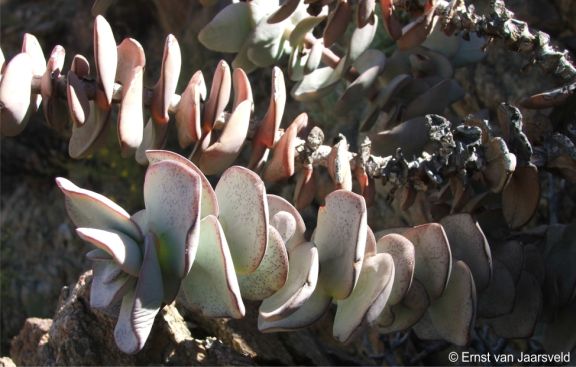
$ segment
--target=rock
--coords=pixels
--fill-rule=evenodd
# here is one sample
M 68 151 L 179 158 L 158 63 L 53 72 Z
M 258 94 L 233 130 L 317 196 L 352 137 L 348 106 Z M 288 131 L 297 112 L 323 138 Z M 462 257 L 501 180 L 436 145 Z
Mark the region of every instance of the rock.
M 24 325 L 19 334 L 13 339 L 12 339 L 10 352 L 13 360 L 19 365 L 40 365 L 44 364 L 44 357 L 46 353 L 48 338 L 48 333 L 52 323 L 51 319 L 30 318 L 26 320 Z

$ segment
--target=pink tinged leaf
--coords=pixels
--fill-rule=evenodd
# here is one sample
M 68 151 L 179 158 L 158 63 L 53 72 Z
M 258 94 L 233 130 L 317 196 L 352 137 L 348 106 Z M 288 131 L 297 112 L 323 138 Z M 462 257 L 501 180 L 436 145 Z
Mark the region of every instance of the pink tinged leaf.
M 198 175 L 186 165 L 175 161 L 165 160 L 150 165 L 146 173 L 144 185 L 144 201 L 149 222 L 149 228 L 159 240 L 158 255 L 163 274 L 181 280 L 189 271 L 194 260 L 198 245 L 200 231 L 199 226 L 200 219 L 201 181 Z
M 249 126 L 252 101 L 246 100 L 237 106 L 230 116 L 222 132 L 217 141 L 208 147 L 202 154 L 200 158 L 199 165 L 200 169 L 207 175 L 218 174 L 222 172 L 232 164 L 240 153 L 242 147 L 247 136 Z
M 376 255 L 377 251 L 377 243 L 376 238 L 372 229 L 368 226 L 367 229 L 367 233 L 365 251 L 365 255 L 364 253 L 365 258 L 370 257 Z
M 380 331 L 383 333 L 391 333 L 407 329 L 411 327 L 419 321 L 425 313 L 430 304 L 429 297 L 423 285 L 415 278 L 410 288 L 401 303 L 399 303 L 390 307 L 388 321 L 393 320 L 381 326 Z
M 402 35 L 402 26 L 398 20 L 393 14 L 394 6 L 392 0 L 380 0 L 380 3 L 383 21 L 384 27 L 390 36 L 394 40 L 398 40 Z
M 95 61 L 97 76 L 98 87 L 97 96 L 97 100 L 98 106 L 102 109 L 108 109 L 112 100 L 115 78 L 116 80 L 116 72 L 118 61 L 118 54 L 113 32 L 109 24 L 103 16 L 99 15 L 95 17 L 94 26 L 94 32 L 93 37 Z
M 135 158 L 138 163 L 144 165 L 148 164 L 148 160 L 145 152 L 148 150 L 158 149 L 162 149 L 166 143 L 168 128 L 168 124 L 159 124 L 155 122 L 151 117 L 146 124 L 144 130 L 142 143 L 137 147 Z
M 70 70 L 75 73 L 77 77 L 81 78 L 84 77 L 89 77 L 90 71 L 90 65 L 87 59 L 83 56 L 79 54 L 76 54 L 72 60 Z
M 106 251 L 112 256 L 114 260 L 123 271 L 133 276 L 138 276 L 142 262 L 142 256 L 138 244 L 130 237 L 120 232 L 114 231 L 89 228 L 77 228 L 76 231 L 81 238 L 97 247 Z
M 274 182 L 289 178 L 295 173 L 294 163 L 295 151 L 297 140 L 297 136 L 298 132 L 305 128 L 308 122 L 308 114 L 304 113 L 298 115 L 286 130 L 274 148 L 272 157 L 265 169 L 263 177 L 266 182 Z
M 228 240 L 236 271 L 240 274 L 249 274 L 255 271 L 261 263 L 265 253 L 268 240 L 269 215 L 264 184 L 258 175 L 244 167 L 234 166 L 224 172 L 215 189 L 220 209 L 219 219 Z
M 394 282 L 394 263 L 392 257 L 388 254 L 382 253 L 365 259 L 358 282 L 353 291 L 348 298 L 337 302 L 337 310 L 335 316 L 333 328 L 333 334 L 335 338 L 341 342 L 348 342 L 365 321 L 369 325 L 373 324 L 387 304 Z
M 234 97 L 233 110 L 242 102 L 246 100 L 250 100 L 253 105 L 253 98 L 251 86 L 248 78 L 244 70 L 240 68 L 236 68 L 233 72 L 232 77 L 232 82 L 234 93 Z
M 98 144 L 102 140 L 106 137 L 105 131 L 110 119 L 111 109 L 103 110 L 97 107 L 95 102 L 89 101 L 89 109 L 90 112 L 87 119 L 83 125 L 72 124 L 72 135 L 69 142 L 68 151 L 70 156 L 75 159 L 86 158 Z
M 269 220 L 270 226 L 275 228 L 278 232 L 284 242 L 288 241 L 296 232 L 296 221 L 293 215 L 287 212 L 283 211 L 279 211 L 273 215 L 271 213 Z
M 284 242 L 279 232 L 274 227 L 268 226 L 268 241 L 265 254 L 260 264 L 256 270 L 250 274 L 237 276 L 243 298 L 250 300 L 262 300 L 269 297 L 285 285 L 288 275 L 289 265 L 288 256 Z
M 286 227 L 286 225 L 281 223 L 286 223 L 288 220 L 278 217 L 277 214 L 282 213 L 288 214 L 293 218 L 294 230 L 291 235 L 283 235 L 283 238 L 286 243 L 286 247 L 289 254 L 297 246 L 305 242 L 305 238 L 304 236 L 306 229 L 305 223 L 297 209 L 285 199 L 279 196 L 268 193 L 267 198 L 269 209 L 269 216 L 270 224 L 280 231 L 281 235 L 287 231 L 280 229 Z
M 177 85 L 181 67 L 181 54 L 179 45 L 177 39 L 170 33 L 166 39 L 165 43 L 161 69 L 161 75 L 153 91 L 152 103 L 150 108 L 153 119 L 158 124 L 166 124 L 169 120 L 168 110 Z
M 181 147 L 186 148 L 192 143 L 198 140 L 202 135 L 201 115 L 202 107 L 202 103 L 206 97 L 206 87 L 203 76 L 202 71 L 197 71 L 191 78 L 186 88 L 181 97 L 175 116 L 178 133 L 178 140 Z
M 16 136 L 26 127 L 28 120 L 28 113 L 31 97 L 31 84 L 33 75 L 32 70 L 32 61 L 30 56 L 25 53 L 20 53 L 13 58 L 7 65 L 0 81 L 0 103 L 2 107 L 1 111 L 0 132 L 2 136 Z
M 229 101 L 231 92 L 231 78 L 230 69 L 227 63 L 222 59 L 218 64 L 214 73 L 209 97 L 204 106 L 204 113 L 202 127 L 204 135 L 212 129 L 216 120 L 220 119 Z
M 358 279 L 362 265 L 365 250 L 367 231 L 367 218 L 365 202 L 361 196 L 345 190 L 335 190 L 326 197 L 326 205 L 320 208 L 318 214 L 317 227 L 313 236 L 313 241 L 318 248 L 321 271 L 319 277 L 319 282 L 329 295 L 337 300 L 345 299 L 350 295 Z
M 118 115 L 118 135 L 123 156 L 127 156 L 136 150 L 141 143 L 143 138 L 144 123 L 142 99 L 143 87 L 143 75 L 145 63 L 145 55 L 142 47 L 136 40 L 129 38 L 125 38 L 117 48 L 118 56 L 118 64 L 116 72 L 116 81 L 122 85 L 122 92 L 121 103 Z
M 346 139 L 344 138 L 332 147 L 332 150 L 327 159 L 327 165 L 328 171 L 335 185 L 335 189 L 343 189 L 348 191 L 352 191 L 352 175 L 350 165 L 350 156 L 348 150 L 348 145 Z
M 178 154 L 167 150 L 148 150 L 146 153 L 148 159 L 151 165 L 152 164 L 163 161 L 174 161 L 183 164 L 195 172 L 200 177 L 202 190 L 201 199 L 201 219 L 211 214 L 217 216 L 219 215 L 219 207 L 215 192 L 207 179 L 200 169 L 189 160 Z
M 368 24 L 373 23 L 375 18 L 375 4 L 376 0 L 360 0 L 358 3 L 357 16 L 356 21 L 358 28 L 362 28 Z
M 445 231 L 450 244 L 451 251 L 454 259 L 464 261 L 469 268 L 473 275 L 477 290 L 482 290 L 488 286 L 492 275 L 492 256 L 488 242 L 478 223 L 474 221 L 470 214 L 464 213 L 444 217 L 439 221 Z
M 55 92 L 55 81 L 58 77 L 63 69 L 65 58 L 65 50 L 62 46 L 58 45 L 53 48 L 47 61 L 44 73 L 41 80 L 41 93 L 46 105 L 48 101 L 53 95 Z M 46 116 L 46 109 L 44 109 L 45 114 Z
M 317 286 L 312 294 L 297 310 L 285 317 L 275 320 L 267 320 L 261 314 L 258 319 L 258 329 L 262 332 L 267 332 L 290 331 L 303 328 L 308 326 L 319 320 L 327 311 L 331 303 L 331 297 L 325 293 Z
M 67 75 L 67 96 L 68 108 L 72 122 L 79 127 L 84 124 L 90 114 L 90 105 L 88 97 L 84 88 L 84 84 L 73 71 L 69 71 Z
M 319 269 L 318 254 L 317 248 L 310 242 L 306 242 L 297 246 L 289 252 L 289 272 L 284 286 L 274 294 L 264 300 L 261 305 L 259 310 L 261 318 L 270 321 L 278 320 L 286 317 L 292 314 L 301 308 L 304 303 L 309 299 L 316 287 Z
M 44 54 L 40 45 L 37 39 L 33 34 L 25 33 L 23 40 L 21 51 L 22 53 L 26 53 L 30 56 L 32 63 L 32 74 L 35 76 L 41 76 L 44 74 L 46 67 L 46 62 Z M 30 103 L 31 103 L 34 112 L 37 110 L 42 100 L 42 97 L 38 95 L 32 95 Z
M 297 209 L 302 209 L 306 207 L 311 204 L 315 197 L 316 189 L 315 180 L 313 174 L 313 167 L 311 164 L 303 165 L 302 170 L 297 174 L 293 200 Z
M 402 36 L 398 38 L 396 44 L 400 50 L 406 50 L 419 45 L 424 42 L 433 29 L 438 19 L 435 15 L 435 6 L 434 6 L 426 10 L 426 13 L 422 15 L 418 18 L 402 28 Z
M 117 323 L 114 332 L 114 337 L 117 345 L 122 352 L 129 354 L 135 354 L 143 348 L 153 326 L 154 320 L 162 305 L 164 293 L 162 274 L 159 263 L 158 253 L 157 255 L 154 234 L 148 233 L 145 239 L 145 251 L 142 266 L 138 278 L 135 290 L 127 294 L 123 299 Z
M 55 181 L 65 196 L 65 205 L 69 216 L 73 223 L 78 227 L 83 227 L 106 230 L 115 230 L 123 233 L 129 236 L 137 242 L 143 241 L 143 236 L 136 224 L 130 220 L 130 216 L 125 210 L 109 199 L 104 196 L 94 192 L 80 188 L 65 178 L 59 177 Z
M 351 7 L 346 0 L 338 0 L 336 7 L 329 16 L 323 35 L 324 43 L 326 47 L 329 47 L 341 37 L 345 32 L 348 25 L 352 19 L 353 15 L 353 11 Z
M 447 237 L 443 227 L 437 223 L 430 223 L 413 227 L 401 234 L 413 243 L 415 250 L 415 277 L 423 283 L 432 301 L 439 298 L 443 293 L 450 275 L 452 264 L 452 257 Z
M 185 301 L 185 306 L 193 310 L 198 308 L 204 317 L 225 317 L 240 318 L 245 315 L 245 307 L 242 300 L 237 278 L 227 241 L 221 226 L 216 216 L 209 215 L 201 220 L 200 243 L 194 264 L 182 284 L 182 289 Z
M 542 306 L 542 293 L 541 288 L 536 278 L 526 271 L 522 271 L 518 282 L 516 285 L 516 294 L 513 308 L 510 313 L 491 319 L 487 319 L 486 322 L 494 331 L 498 335 L 505 338 L 526 338 L 532 336 L 534 332 Z
M 530 163 L 528 165 L 517 167 L 512 175 L 509 182 L 504 189 L 502 193 L 502 208 L 503 214 L 510 228 L 515 229 L 523 226 L 532 218 L 538 207 L 540 200 L 540 182 L 537 167 Z
M 121 272 L 119 275 L 112 279 L 108 279 L 110 272 L 109 267 L 113 266 L 119 269 L 117 265 L 111 261 L 95 261 L 93 264 L 93 276 L 90 291 L 90 307 L 98 309 L 106 309 L 118 302 L 128 291 L 132 289 L 136 283 L 136 278 L 133 277 Z
M 387 253 L 391 255 L 394 261 L 395 267 L 395 281 L 389 301 L 390 306 L 400 303 L 410 288 L 412 284 L 415 266 L 415 254 L 414 245 L 405 237 L 398 234 L 391 233 L 380 238 L 377 243 L 377 249 L 379 253 Z
M 267 22 L 272 24 L 273 23 L 278 23 L 290 17 L 298 7 L 301 1 L 302 0 L 287 0 L 282 3 L 279 9 L 274 12 L 273 14 L 268 17 Z
M 442 296 L 433 302 L 428 311 L 431 320 L 440 336 L 451 343 L 460 346 L 464 346 L 468 344 L 470 340 L 476 317 L 476 290 L 473 275 L 464 261 L 455 261 L 446 290 Z

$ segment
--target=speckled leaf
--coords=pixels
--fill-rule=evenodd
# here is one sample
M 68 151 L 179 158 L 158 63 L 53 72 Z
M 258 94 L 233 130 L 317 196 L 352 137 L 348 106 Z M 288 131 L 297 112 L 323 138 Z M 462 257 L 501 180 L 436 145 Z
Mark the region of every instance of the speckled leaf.
M 177 39 L 170 33 L 166 38 L 160 74 L 160 77 L 153 91 L 152 103 L 150 107 L 151 114 L 155 122 L 159 124 L 166 124 L 169 119 L 168 110 L 177 85 L 181 66 L 181 54 L 179 45 Z
M 242 147 L 247 136 L 250 121 L 250 117 L 252 104 L 252 100 L 245 100 L 237 106 L 230 116 L 222 132 L 217 141 L 208 147 L 202 154 L 199 161 L 199 168 L 207 175 L 218 174 L 222 172 L 232 164 L 240 153 Z
M 156 250 L 154 235 L 148 232 L 145 241 L 145 250 L 143 262 L 135 290 L 126 294 L 122 302 L 119 317 L 114 332 L 114 338 L 119 349 L 125 353 L 134 354 L 142 349 L 148 337 L 153 325 L 155 317 L 161 307 L 163 300 L 164 291 L 162 283 L 162 275 Z
M 319 281 L 330 296 L 337 300 L 345 299 L 350 295 L 359 277 L 365 250 L 367 225 L 366 218 L 366 208 L 364 200 L 361 196 L 345 190 L 336 190 L 325 197 L 326 205 L 318 210 L 317 227 L 313 236 L 313 241 L 318 248 L 319 258 L 322 269 L 319 276 Z
M 317 248 L 310 242 L 305 242 L 297 246 L 289 252 L 289 272 L 285 283 L 283 287 L 275 293 L 263 301 L 259 309 L 260 317 L 269 321 L 279 320 L 288 316 L 297 311 L 308 299 L 312 294 L 317 284 L 319 268 Z
M 274 227 L 268 226 L 268 241 L 265 254 L 258 268 L 252 273 L 245 275 L 238 275 L 238 280 L 243 298 L 250 300 L 262 300 L 270 296 L 283 287 L 288 276 L 289 265 L 288 256 L 284 242 L 279 232 Z
M 142 262 L 142 255 L 138 243 L 128 236 L 121 232 L 110 230 L 105 230 L 90 228 L 77 228 L 76 231 L 81 238 L 95 246 L 106 251 L 112 256 L 114 260 L 123 271 L 133 276 L 138 276 Z
M 480 293 L 480 297 L 478 299 L 478 313 L 480 317 L 487 318 L 491 318 L 500 316 L 509 313 L 512 309 L 514 305 L 515 293 L 515 282 L 511 274 L 505 266 L 499 260 L 494 260 L 493 265 L 493 275 L 491 280 L 487 287 Z
M 415 254 L 414 245 L 405 237 L 398 234 L 391 233 L 378 239 L 377 244 L 377 249 L 378 253 L 387 253 L 391 255 L 394 261 L 395 268 L 394 285 L 388 303 L 392 305 L 398 304 L 404 297 L 410 288 L 413 280 L 415 264 Z
M 417 279 L 414 279 L 410 288 L 401 303 L 391 306 L 390 310 L 391 316 L 387 315 L 387 319 L 391 318 L 393 319 L 392 323 L 387 322 L 387 325 L 380 326 L 380 333 L 391 333 L 403 330 L 409 328 L 419 321 L 425 313 L 431 303 L 424 287 Z
M 333 146 L 331 151 L 327 158 L 327 169 L 334 183 L 334 187 L 337 189 L 343 189 L 348 191 L 352 191 L 352 174 L 350 164 L 350 155 L 348 151 L 348 145 L 346 139 L 342 139 Z
M 205 47 L 218 52 L 238 52 L 248 37 L 252 27 L 249 7 L 248 3 L 241 2 L 228 5 L 223 9 L 202 29 L 198 35 L 198 39 Z
M 198 174 L 184 164 L 170 160 L 165 160 L 150 165 L 146 173 L 144 184 L 144 201 L 149 222 L 149 228 L 156 236 L 160 244 L 158 248 L 158 257 L 163 273 L 181 279 L 187 274 L 194 260 L 198 245 L 199 238 L 200 204 L 201 183 Z M 165 287 L 166 292 L 170 287 Z
M 65 178 L 60 177 L 55 179 L 58 186 L 65 196 L 65 202 L 67 213 L 74 224 L 78 227 L 84 227 L 107 230 L 113 229 L 124 233 L 128 235 L 137 242 L 142 241 L 143 236 L 136 224 L 130 220 L 130 215 L 122 208 L 104 196 L 94 192 L 80 188 Z
M 20 53 L 15 56 L 6 66 L 0 82 L 0 104 L 2 104 L 0 124 L 0 132 L 2 136 L 16 136 L 26 127 L 28 120 L 28 110 L 30 105 L 31 95 L 31 85 L 33 74 L 33 65 L 31 57 L 26 53 Z
M 178 154 L 171 151 L 163 150 L 148 150 L 146 154 L 151 164 L 167 160 L 177 162 L 185 165 L 192 170 L 197 173 L 200 178 L 202 191 L 201 202 L 201 219 L 211 214 L 217 216 L 219 213 L 219 207 L 216 195 L 210 183 L 200 169 L 189 160 Z
M 331 303 L 331 298 L 320 289 L 317 286 L 316 288 L 310 297 L 294 312 L 283 318 L 275 320 L 267 320 L 260 315 L 258 319 L 258 329 L 262 332 L 267 332 L 290 331 L 306 327 L 312 324 L 321 318 L 327 311 Z
M 412 242 L 415 248 L 415 277 L 423 283 L 431 299 L 434 300 L 441 296 L 446 286 L 451 270 L 452 263 L 450 247 L 444 230 L 440 224 L 436 223 L 430 223 L 414 227 L 401 234 Z
M 453 344 L 460 346 L 464 346 L 469 343 L 476 316 L 476 290 L 473 276 L 467 265 L 462 261 L 455 261 L 445 292 L 441 297 L 433 302 L 428 311 L 430 317 L 436 329 L 442 338 Z
M 268 194 L 267 198 L 269 209 L 269 221 L 270 225 L 277 229 L 281 235 L 286 245 L 286 248 L 289 254 L 297 246 L 305 242 L 305 236 L 306 226 L 300 214 L 296 208 L 285 199 L 276 195 Z
M 333 330 L 333 334 L 336 339 L 342 342 L 348 342 L 356 330 L 361 326 L 364 321 L 371 325 L 374 322 L 385 307 L 391 293 L 394 281 L 394 262 L 392 258 L 389 254 L 382 253 L 365 259 L 362 268 L 358 282 L 354 289 L 348 298 L 337 302 L 338 307 L 335 316 Z
M 95 17 L 94 26 L 93 40 L 94 46 L 94 55 L 99 89 L 97 92 L 97 97 L 98 105 L 103 109 L 108 109 L 111 102 L 116 74 L 118 55 L 116 44 L 112 30 L 109 24 L 103 16 L 99 15 Z
M 293 175 L 295 170 L 294 163 L 294 159 L 296 144 L 296 139 L 298 132 L 305 128 L 308 122 L 308 116 L 306 113 L 302 113 L 297 116 L 286 130 L 274 148 L 272 157 L 264 170 L 263 179 L 268 182 L 274 182 L 289 178 Z
M 520 278 L 516 286 L 516 294 L 513 308 L 510 313 L 491 319 L 486 320 L 487 324 L 491 326 L 495 333 L 500 336 L 506 338 L 526 338 L 532 336 L 542 305 L 542 292 L 537 279 L 527 272 L 522 271 Z
M 530 220 L 538 207 L 540 200 L 540 183 L 538 171 L 535 165 L 529 163 L 528 165 L 517 167 L 512 175 L 511 179 L 502 192 L 502 208 L 503 214 L 510 228 L 514 229 L 522 226 Z
M 485 236 L 477 222 L 467 213 L 462 213 L 444 217 L 439 221 L 446 233 L 454 259 L 464 261 L 468 266 L 474 277 L 475 284 L 478 291 L 482 290 L 489 284 L 492 274 L 492 258 L 489 244 Z
M 182 286 L 183 295 L 186 301 L 185 305 L 192 309 L 199 309 L 205 317 L 225 317 L 240 318 L 244 316 L 245 310 L 227 241 L 221 226 L 216 217 L 211 214 L 201 220 L 200 243 L 195 261 L 189 273 L 183 281 Z
M 200 138 L 202 134 L 202 117 L 201 113 L 202 109 L 202 103 L 206 97 L 206 87 L 202 72 L 198 70 L 191 78 L 186 88 L 182 94 L 175 117 L 176 119 L 176 125 L 178 132 L 178 140 L 180 147 L 185 148 Z
M 236 271 L 240 274 L 249 274 L 255 271 L 260 264 L 265 253 L 268 240 L 268 208 L 264 184 L 258 175 L 244 167 L 234 166 L 224 172 L 215 189 L 216 194 L 220 208 L 220 214 L 219 219 L 228 240 Z

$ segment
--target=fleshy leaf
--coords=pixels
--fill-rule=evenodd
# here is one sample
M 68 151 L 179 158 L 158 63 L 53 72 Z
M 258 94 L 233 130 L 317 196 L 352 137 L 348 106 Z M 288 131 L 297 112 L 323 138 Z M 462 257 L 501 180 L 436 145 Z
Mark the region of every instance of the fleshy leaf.
M 67 96 L 68 108 L 70 112 L 70 117 L 75 125 L 83 125 L 86 121 L 90 113 L 90 106 L 89 101 L 82 83 L 78 77 L 73 71 L 69 71 L 67 75 Z
M 279 9 L 274 12 L 267 20 L 270 23 L 277 23 L 289 18 L 292 14 L 297 8 L 301 1 L 302 0 L 287 0 L 282 3 Z
M 0 82 L 0 102 L 2 105 L 1 113 L 0 132 L 2 136 L 16 136 L 25 128 L 28 120 L 28 109 L 30 104 L 31 94 L 31 84 L 33 75 L 32 70 L 32 61 L 30 56 L 25 53 L 20 53 L 13 58 L 6 66 Z
M 360 274 L 365 250 L 367 230 L 366 206 L 363 197 L 354 193 L 343 190 L 336 190 L 325 197 L 326 205 L 320 208 L 318 214 L 317 227 L 312 239 L 318 248 L 319 258 L 321 268 L 319 280 L 328 295 L 337 300 L 345 299 L 351 294 Z
M 216 120 L 220 119 L 230 99 L 231 89 L 232 83 L 230 69 L 227 63 L 222 59 L 218 64 L 214 73 L 209 96 L 204 105 L 204 112 L 202 125 L 203 133 L 204 135 L 213 129 L 213 127 Z
M 222 132 L 217 141 L 208 147 L 202 154 L 200 158 L 199 165 L 200 169 L 207 175 L 219 174 L 231 165 L 240 153 L 248 132 L 252 102 L 251 100 L 245 100 L 239 104 L 230 116 Z
M 219 207 L 216 195 L 210 183 L 200 169 L 189 160 L 182 156 L 171 151 L 163 150 L 148 150 L 146 154 L 151 165 L 152 164 L 166 160 L 173 161 L 183 164 L 197 173 L 201 181 L 202 194 L 201 199 L 201 219 L 211 214 L 217 216 L 219 213 Z
M 494 138 L 490 139 L 489 143 L 484 145 L 485 149 L 486 165 L 483 171 L 484 177 L 487 183 L 488 188 L 493 192 L 498 193 L 502 191 L 509 181 L 516 167 L 516 156 L 512 153 L 510 153 L 504 140 L 498 136 Z
M 130 216 L 125 210 L 109 199 L 97 193 L 80 188 L 67 179 L 59 177 L 55 181 L 65 196 L 65 203 L 68 214 L 70 218 L 77 227 L 84 227 L 107 230 L 113 229 L 124 233 L 128 235 L 137 242 L 142 241 L 143 237 L 138 227 L 130 220 Z
M 201 220 L 200 243 L 195 261 L 189 273 L 183 281 L 182 288 L 187 307 L 200 310 L 205 317 L 225 317 L 240 318 L 244 316 L 245 310 L 232 259 L 224 233 L 217 218 L 211 214 Z
M 387 253 L 391 255 L 394 261 L 395 270 L 394 283 L 390 297 L 388 301 L 389 305 L 394 305 L 400 302 L 404 297 L 410 288 L 413 280 L 415 265 L 415 254 L 414 245 L 407 239 L 403 236 L 392 233 L 379 238 L 377 242 L 377 249 L 378 253 Z
M 316 287 L 319 268 L 317 248 L 310 242 L 305 242 L 292 249 L 289 254 L 289 270 L 287 279 L 283 287 L 271 296 L 265 299 L 260 306 L 260 316 L 264 319 L 273 321 L 286 317 L 295 312 L 305 303 L 312 294 Z
M 345 32 L 350 21 L 352 20 L 353 12 L 351 5 L 347 1 L 339 0 L 334 10 L 330 13 L 323 33 L 323 37 L 326 47 L 329 47 L 341 37 Z
M 205 82 L 201 71 L 197 71 L 191 78 L 185 90 L 182 94 L 180 102 L 175 116 L 178 133 L 178 140 L 181 147 L 186 148 L 193 142 L 197 141 L 202 136 L 202 117 L 201 113 L 202 103 L 206 97 L 207 92 Z
M 317 286 L 312 294 L 301 307 L 286 317 L 276 320 L 270 320 L 264 319 L 261 314 L 258 319 L 258 329 L 262 332 L 266 332 L 289 331 L 306 327 L 312 324 L 321 318 L 328 309 L 331 303 L 331 298 L 320 289 Z
M 338 307 L 335 316 L 333 330 L 333 334 L 340 342 L 348 342 L 356 330 L 362 325 L 363 321 L 372 324 L 377 318 L 385 307 L 391 293 L 394 281 L 394 262 L 391 255 L 382 253 L 365 259 L 362 268 L 358 282 L 354 289 L 348 298 L 337 302 Z
M 440 224 L 436 223 L 430 223 L 414 227 L 401 234 L 412 242 L 415 248 L 415 278 L 419 279 L 425 287 L 431 299 L 433 300 L 439 297 L 443 293 L 450 275 L 452 263 L 450 247 L 444 230 Z
M 493 275 L 489 284 L 481 293 L 478 302 L 478 315 L 484 318 L 491 318 L 500 316 L 509 313 L 512 309 L 514 305 L 515 293 L 515 282 L 511 274 L 505 266 L 499 260 L 494 260 L 493 265 Z
M 103 109 L 108 109 L 112 99 L 113 90 L 116 74 L 118 55 L 116 44 L 112 30 L 109 24 L 103 16 L 99 15 L 95 17 L 94 26 L 94 32 L 93 37 L 95 61 L 99 89 L 97 93 L 97 97 L 98 105 Z
M 141 143 L 138 147 L 136 151 L 135 157 L 136 161 L 140 164 L 145 165 L 149 163 L 145 152 L 148 150 L 157 149 L 162 149 L 166 143 L 168 128 L 168 124 L 159 124 L 154 121 L 153 118 L 149 118 L 144 128 L 143 134 L 143 138 Z
M 391 316 L 387 317 L 393 320 L 380 327 L 380 332 L 385 333 L 390 333 L 407 329 L 419 321 L 425 313 L 430 304 L 430 300 L 424 287 L 417 279 L 414 279 L 410 288 L 401 303 L 391 306 L 390 311 Z
M 443 217 L 440 222 L 446 233 L 454 259 L 464 261 L 469 267 L 474 277 L 474 281 L 478 290 L 484 289 L 490 281 L 492 273 L 492 258 L 490 248 L 487 239 L 479 226 L 468 213 L 462 213 Z
M 374 16 L 374 22 L 366 24 L 364 27 L 354 29 L 350 38 L 348 50 L 348 61 L 353 62 L 368 49 L 372 42 L 375 36 L 378 24 L 378 18 Z
M 117 345 L 124 353 L 133 354 L 139 351 L 143 348 L 151 330 L 154 322 L 155 317 L 162 305 L 164 292 L 162 275 L 156 250 L 156 245 L 153 233 L 147 233 L 145 240 L 145 251 L 142 265 L 135 290 L 127 294 L 123 299 L 118 320 L 114 332 L 114 337 Z
M 126 156 L 137 149 L 143 140 L 144 121 L 142 100 L 143 86 L 143 76 L 145 64 L 145 55 L 142 46 L 136 40 L 129 38 L 125 38 L 117 48 L 118 56 L 118 64 L 116 72 L 116 79 L 122 86 L 122 94 L 120 108 L 118 114 L 118 134 L 123 156 Z
M 89 101 L 89 107 L 90 113 L 87 120 L 83 125 L 79 126 L 75 124 L 72 125 L 72 133 L 68 147 L 68 152 L 71 157 L 75 159 L 85 158 L 90 154 L 94 147 L 98 145 L 99 141 L 106 138 L 105 131 L 111 116 L 111 109 L 103 110 L 97 107 L 95 102 Z
M 218 52 L 238 52 L 248 37 L 252 28 L 249 5 L 243 2 L 229 4 L 223 9 L 202 29 L 198 35 L 198 39 L 205 47 Z
M 220 214 L 219 219 L 228 240 L 236 271 L 240 274 L 249 274 L 256 270 L 260 264 L 265 253 L 268 240 L 268 206 L 266 198 L 264 182 L 255 173 L 243 167 L 233 166 L 224 172 L 215 189 L 216 196 L 220 207 Z
M 97 309 L 105 309 L 111 306 L 122 298 L 126 292 L 133 289 L 137 279 L 126 274 L 122 274 L 114 279 L 106 281 L 107 274 L 108 272 L 106 268 L 112 266 L 119 268 L 113 261 L 95 261 L 93 264 L 93 276 L 90 291 L 90 306 Z
M 77 228 L 76 231 L 82 239 L 89 242 L 95 246 L 108 252 L 123 271 L 133 276 L 137 276 L 142 262 L 142 255 L 138 244 L 131 238 L 123 233 L 111 230 L 105 230 L 89 228 Z
M 292 249 L 300 244 L 305 242 L 305 238 L 304 236 L 306 229 L 305 223 L 297 209 L 285 199 L 279 196 L 268 193 L 267 198 L 269 208 L 270 224 L 273 225 L 273 219 L 276 214 L 280 212 L 285 212 L 290 214 L 295 219 L 295 230 L 292 236 L 285 239 L 287 251 L 290 253 Z M 280 232 L 282 235 L 282 231 L 277 227 L 276 227 Z
M 530 220 L 538 207 L 540 200 L 540 182 L 537 167 L 531 163 L 525 166 L 517 167 L 512 176 L 509 183 L 507 184 L 502 193 L 502 206 L 503 214 L 510 228 L 514 229 L 522 226 Z
M 256 270 L 250 274 L 237 276 L 243 298 L 250 300 L 262 300 L 270 296 L 283 287 L 288 276 L 289 265 L 288 258 L 284 242 L 279 232 L 274 227 L 268 226 L 268 241 L 265 254 L 260 264 Z
M 476 316 L 476 290 L 473 276 L 467 265 L 462 261 L 456 261 L 454 265 L 445 291 L 441 297 L 433 302 L 428 311 L 431 320 L 440 336 L 451 343 L 460 346 L 464 346 L 469 343 Z
M 199 176 L 191 169 L 176 161 L 167 160 L 150 165 L 146 173 L 144 184 L 144 199 L 147 215 L 149 219 L 149 229 L 157 238 L 159 243 L 158 252 L 158 258 L 162 269 L 165 283 L 169 281 L 167 277 L 183 278 L 188 272 L 194 260 L 199 241 L 200 203 L 201 184 Z M 166 291 L 170 288 L 166 286 Z
M 160 79 L 158 81 L 153 91 L 152 103 L 150 108 L 152 116 L 155 122 L 159 124 L 166 124 L 169 119 L 168 110 L 177 85 L 181 66 L 181 54 L 179 45 L 177 39 L 171 34 L 166 37 L 162 62 Z

